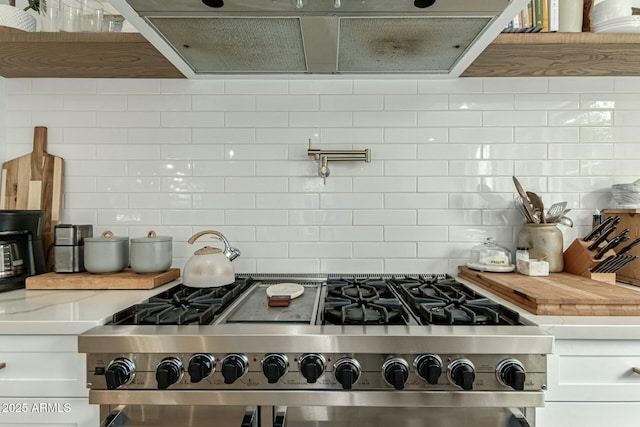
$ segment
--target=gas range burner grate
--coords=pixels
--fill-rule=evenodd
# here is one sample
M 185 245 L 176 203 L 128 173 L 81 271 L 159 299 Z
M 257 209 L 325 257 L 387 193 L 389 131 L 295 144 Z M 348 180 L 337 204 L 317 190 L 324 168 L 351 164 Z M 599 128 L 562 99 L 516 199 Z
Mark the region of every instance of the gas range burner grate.
M 212 323 L 216 315 L 222 311 L 232 301 L 245 290 L 252 281 L 251 279 L 241 279 L 229 285 L 213 288 L 190 288 L 183 285 L 179 285 L 150 298 L 147 302 L 138 304 L 114 314 L 112 323 L 124 325 L 176 325 L 197 324 L 204 325 Z
M 438 324 L 495 325 L 520 324 L 518 313 L 476 293 L 451 277 L 421 276 L 415 277 L 394 278 L 393 281 L 398 287 L 403 296 L 425 324 Z
M 324 324 L 347 325 L 357 325 L 378 324 L 382 325 L 395 324 L 407 324 L 407 314 L 398 298 L 393 294 L 385 280 L 378 278 L 338 278 L 327 280 L 327 294 L 324 304 Z

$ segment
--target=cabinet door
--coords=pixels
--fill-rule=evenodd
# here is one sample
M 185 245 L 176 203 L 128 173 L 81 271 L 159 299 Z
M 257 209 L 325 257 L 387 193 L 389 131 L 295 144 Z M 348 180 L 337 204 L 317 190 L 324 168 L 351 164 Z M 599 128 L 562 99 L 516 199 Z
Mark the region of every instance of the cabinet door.
M 582 403 L 574 402 L 547 402 L 545 408 L 536 408 L 536 427 L 601 427 L 605 426 L 618 427 L 638 427 L 639 423 L 638 418 L 638 413 L 640 413 L 640 402 L 586 402 Z
M 631 340 L 555 340 L 555 352 L 548 357 L 548 389 L 546 393 L 546 401 L 599 401 L 603 402 L 626 401 L 640 401 L 640 375 L 633 371 L 634 367 L 640 367 L 640 342 Z
M 0 398 L 0 427 L 17 427 L 21 426 L 30 427 L 42 427 L 46 426 L 65 427 L 95 427 L 99 425 L 99 406 L 89 404 L 87 398 L 68 398 L 64 399 L 52 398 L 33 399 L 29 398 Z
M 61 397 L 65 396 L 80 397 L 88 397 L 88 391 L 86 387 L 86 356 L 77 352 L 77 336 L 8 336 L 0 336 L 0 363 L 5 363 L 4 368 L 0 369 L 0 397 Z

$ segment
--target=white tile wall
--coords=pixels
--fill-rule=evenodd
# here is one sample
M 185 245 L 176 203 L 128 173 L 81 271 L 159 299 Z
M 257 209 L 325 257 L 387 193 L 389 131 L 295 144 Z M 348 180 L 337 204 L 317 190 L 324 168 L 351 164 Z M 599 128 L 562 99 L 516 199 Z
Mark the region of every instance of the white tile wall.
M 137 238 L 150 229 L 174 236 L 175 266 L 181 267 L 195 249 L 185 241 L 202 229 L 218 229 L 244 252 L 235 262 L 237 271 L 284 272 L 455 272 L 474 245 L 490 236 L 513 249 L 520 221 L 511 204 L 516 193 L 510 175 L 516 174 L 526 188 L 540 193 L 547 204 L 567 199 L 576 228 L 563 228 L 566 245 L 589 228 L 591 211 L 609 205 L 611 184 L 633 181 L 640 177 L 640 78 L 507 78 L 443 80 L 397 79 L 234 79 L 222 80 L 0 79 L 0 158 L 2 162 L 30 151 L 34 125 L 49 127 L 49 151 L 66 159 L 63 221 L 71 223 L 91 223 L 98 233 L 108 228 Z M 337 149 L 371 149 L 373 163 L 334 163 L 326 183 L 317 175 L 318 163 L 305 154 L 310 140 L 314 147 Z

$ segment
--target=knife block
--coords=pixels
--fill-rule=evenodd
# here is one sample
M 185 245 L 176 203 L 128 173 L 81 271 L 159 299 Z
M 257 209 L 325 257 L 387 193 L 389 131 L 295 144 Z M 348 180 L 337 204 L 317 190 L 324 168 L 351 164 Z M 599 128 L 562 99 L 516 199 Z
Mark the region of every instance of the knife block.
M 616 283 L 616 273 L 592 273 L 591 271 L 608 257 L 616 255 L 615 251 L 611 250 L 608 251 L 598 260 L 594 258 L 598 251 L 587 249 L 593 242 L 586 242 L 581 239 L 576 239 L 567 249 L 564 253 L 564 270 L 569 273 L 578 275 L 602 282 L 612 284 Z
M 620 229 L 630 229 L 629 237 L 631 242 L 632 241 L 640 236 L 640 209 L 606 209 L 601 212 L 607 217 L 614 216 L 618 216 L 621 220 L 618 227 Z M 640 286 L 640 262 L 636 261 L 631 263 L 617 273 L 617 280 L 621 282 L 637 286 Z M 640 255 L 640 246 L 632 249 L 628 254 L 631 255 Z

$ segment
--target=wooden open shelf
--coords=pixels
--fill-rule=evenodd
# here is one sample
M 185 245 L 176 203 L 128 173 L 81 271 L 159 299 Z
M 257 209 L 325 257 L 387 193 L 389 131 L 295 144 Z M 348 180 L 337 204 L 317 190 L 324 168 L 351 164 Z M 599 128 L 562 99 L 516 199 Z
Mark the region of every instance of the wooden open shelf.
M 0 27 L 0 76 L 7 77 L 100 78 L 185 78 L 182 74 L 141 35 L 137 33 L 84 33 L 62 32 L 51 33 L 18 31 Z
M 513 77 L 538 76 L 640 76 L 640 34 L 563 33 L 519 33 L 517 34 L 500 34 L 462 75 L 466 77 Z
M 124 78 L 185 78 L 182 74 L 142 36 L 136 33 L 33 33 L 11 30 L 0 26 L 0 76 L 9 77 Z M 526 34 L 500 34 L 464 73 L 462 77 L 583 76 L 640 76 L 640 34 L 548 33 Z

